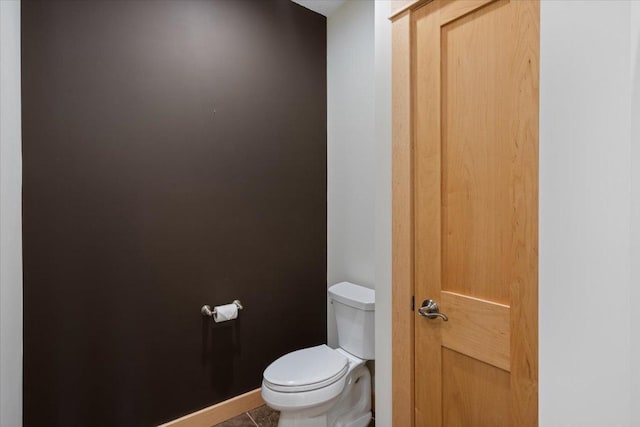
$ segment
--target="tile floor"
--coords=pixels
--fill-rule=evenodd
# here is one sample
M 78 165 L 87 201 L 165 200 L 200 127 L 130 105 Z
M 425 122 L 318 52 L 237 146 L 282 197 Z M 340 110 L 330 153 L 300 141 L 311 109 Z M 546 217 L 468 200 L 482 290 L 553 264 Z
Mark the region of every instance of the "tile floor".
M 267 406 L 262 406 L 240 415 L 232 419 L 228 420 L 216 425 L 215 427 L 277 427 L 279 416 L 279 412 L 273 410 Z
M 264 405 L 246 413 L 240 415 L 232 419 L 231 419 L 212 427 L 277 427 L 279 417 L 279 413 Z M 375 423 L 373 419 L 368 427 L 375 427 Z

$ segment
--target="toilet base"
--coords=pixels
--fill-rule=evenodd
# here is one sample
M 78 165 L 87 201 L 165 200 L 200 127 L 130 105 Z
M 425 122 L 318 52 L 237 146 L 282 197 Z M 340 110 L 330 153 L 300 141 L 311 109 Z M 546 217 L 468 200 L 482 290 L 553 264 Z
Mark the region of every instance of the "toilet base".
M 282 412 L 278 423 L 278 427 L 327 427 L 329 426 L 326 413 L 312 418 L 307 417 L 293 416 L 290 414 L 282 414 Z M 361 417 L 346 423 L 340 423 L 335 424 L 335 427 L 368 427 L 372 418 L 371 412 L 359 416 Z
M 368 427 L 371 421 L 372 417 L 372 416 L 371 412 L 368 413 L 363 415 L 357 419 L 353 421 L 348 424 L 344 424 L 344 427 Z
M 336 424 L 336 427 L 368 427 L 370 422 L 371 422 L 371 412 L 369 412 L 356 419 L 345 424 Z
M 342 394 L 320 406 L 302 409 L 284 408 L 274 408 L 281 411 L 278 427 L 367 427 L 371 419 L 371 379 L 369 369 L 364 365 L 364 361 L 356 359 L 350 356 L 351 369 L 347 376 Z M 269 400 L 265 399 L 269 405 Z
M 312 417 L 298 416 L 286 413 L 281 413 L 278 424 L 278 427 L 327 427 L 327 414 L 322 414 L 318 416 Z

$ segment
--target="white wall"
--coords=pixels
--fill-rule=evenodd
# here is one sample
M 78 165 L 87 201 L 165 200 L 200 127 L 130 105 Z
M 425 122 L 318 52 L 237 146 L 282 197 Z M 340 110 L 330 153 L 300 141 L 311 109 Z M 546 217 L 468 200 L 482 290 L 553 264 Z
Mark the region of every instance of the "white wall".
M 375 145 L 376 164 L 375 231 L 375 247 L 376 329 L 376 380 L 375 384 L 376 402 L 376 424 L 381 427 L 388 427 L 392 426 L 391 365 L 391 230 L 391 155 L 392 151 L 391 144 L 391 24 L 388 18 L 390 14 L 390 1 L 376 0 L 375 5 Z
M 629 2 L 589 1 L 541 2 L 540 222 L 540 425 L 546 427 L 630 426 L 630 267 L 630 121 Z
M 21 165 L 20 36 L 20 1 L 2 0 L 0 4 L 0 425 L 16 427 L 22 425 L 22 253 L 21 228 Z
M 347 280 L 376 289 L 376 353 L 375 368 L 376 424 L 383 427 L 391 425 L 391 172 L 391 45 L 390 2 L 349 0 L 327 20 L 328 82 L 328 284 Z M 328 313 L 329 325 L 329 344 L 336 346 L 336 333 L 331 308 Z
M 328 267 L 327 278 L 329 285 L 342 281 L 348 281 L 375 288 L 375 231 L 374 216 L 376 187 L 374 133 L 374 2 L 351 0 L 344 4 L 327 19 L 327 127 L 327 164 L 328 184 L 327 193 L 328 215 Z M 330 345 L 336 346 L 336 334 L 333 313 L 329 304 L 328 319 L 328 337 Z
M 631 275 L 631 290 L 632 294 L 630 300 L 635 303 L 640 300 L 640 2 L 634 1 L 631 5 L 631 78 L 632 90 L 631 119 L 632 127 L 631 133 L 632 191 L 632 241 L 631 264 L 632 268 Z M 640 310 L 634 307 L 632 311 L 631 341 L 632 349 L 631 357 L 632 381 L 632 389 L 631 402 L 637 402 L 632 407 L 632 425 L 636 426 L 640 425 L 640 405 L 636 404 L 640 401 Z

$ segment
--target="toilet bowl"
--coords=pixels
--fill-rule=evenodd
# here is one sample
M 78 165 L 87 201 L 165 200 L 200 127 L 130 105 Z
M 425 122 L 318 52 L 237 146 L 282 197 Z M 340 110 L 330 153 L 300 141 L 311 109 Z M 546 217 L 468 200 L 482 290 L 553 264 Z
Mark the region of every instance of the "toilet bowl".
M 325 345 L 314 346 L 289 353 L 281 357 L 268 366 L 263 375 L 262 396 L 267 405 L 280 412 L 279 427 L 367 427 L 371 418 L 371 381 L 370 374 L 365 362 L 374 358 L 374 320 L 375 294 L 373 290 L 347 282 L 343 282 L 329 288 L 329 296 L 333 305 L 337 323 L 339 348 L 333 349 Z

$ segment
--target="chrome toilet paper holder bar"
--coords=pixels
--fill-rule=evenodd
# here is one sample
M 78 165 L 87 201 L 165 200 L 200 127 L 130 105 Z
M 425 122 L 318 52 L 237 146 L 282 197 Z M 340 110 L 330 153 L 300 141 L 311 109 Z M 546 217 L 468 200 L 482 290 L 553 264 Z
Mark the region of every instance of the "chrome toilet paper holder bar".
M 201 315 L 206 316 L 213 317 L 215 313 L 216 315 L 216 310 L 215 308 L 212 310 L 210 305 L 204 305 L 201 309 Z M 235 299 L 232 303 L 237 306 L 238 310 L 242 310 L 243 306 L 240 301 L 240 300 Z

